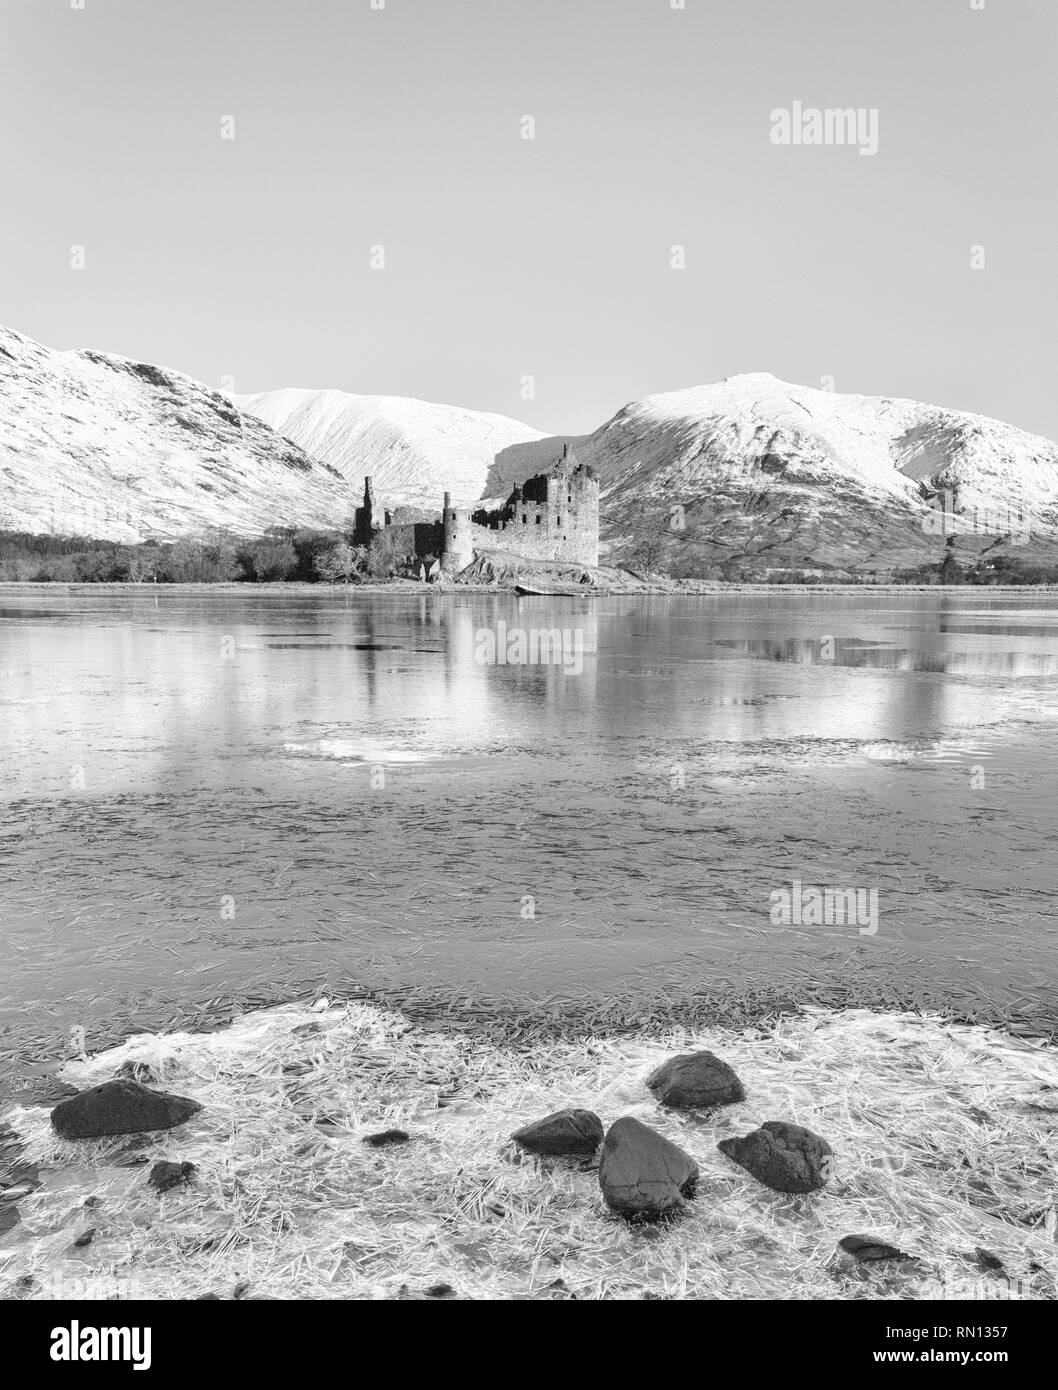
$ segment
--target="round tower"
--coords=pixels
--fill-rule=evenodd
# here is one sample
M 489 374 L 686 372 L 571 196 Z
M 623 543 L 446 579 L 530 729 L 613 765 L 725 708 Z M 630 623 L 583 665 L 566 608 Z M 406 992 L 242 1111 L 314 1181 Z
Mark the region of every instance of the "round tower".
M 470 514 L 467 509 L 457 509 L 451 505 L 451 495 L 447 490 L 444 494 L 443 520 L 444 546 L 441 567 L 449 574 L 456 574 L 470 564 L 473 558 L 473 551 Z

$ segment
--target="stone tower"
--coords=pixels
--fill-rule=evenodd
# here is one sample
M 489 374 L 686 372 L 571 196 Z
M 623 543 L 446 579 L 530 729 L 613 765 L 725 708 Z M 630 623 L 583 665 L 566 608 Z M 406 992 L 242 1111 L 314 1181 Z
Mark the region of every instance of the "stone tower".
M 456 508 L 451 505 L 451 493 L 446 491 L 444 495 L 443 520 L 444 545 L 442 559 L 442 567 L 447 573 L 456 574 L 470 564 L 473 558 L 473 548 L 470 515 L 469 510 Z
M 355 509 L 354 526 L 354 543 L 360 545 L 369 545 L 371 541 L 374 527 L 375 497 L 371 478 L 367 476 L 364 480 L 364 492 L 362 505 Z

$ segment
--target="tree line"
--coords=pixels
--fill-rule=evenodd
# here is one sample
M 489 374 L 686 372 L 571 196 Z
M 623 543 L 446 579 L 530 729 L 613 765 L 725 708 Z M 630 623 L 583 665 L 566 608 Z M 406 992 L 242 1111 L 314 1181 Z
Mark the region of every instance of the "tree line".
M 354 544 L 348 532 L 274 527 L 261 537 L 241 538 L 220 530 L 171 542 L 126 543 L 79 536 L 64 537 L 0 530 L 0 581 L 93 583 L 132 582 L 140 583 L 303 582 L 353 583 L 384 579 L 418 570 L 419 558 L 402 554 L 392 538 L 383 533 L 370 547 Z

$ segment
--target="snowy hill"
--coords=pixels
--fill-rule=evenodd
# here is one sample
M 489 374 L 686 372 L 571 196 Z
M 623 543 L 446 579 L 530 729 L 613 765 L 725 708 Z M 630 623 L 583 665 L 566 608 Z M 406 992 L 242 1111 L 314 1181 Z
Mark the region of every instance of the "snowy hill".
M 371 476 L 378 499 L 439 510 L 445 490 L 451 491 L 454 503 L 464 506 L 486 495 L 506 494 L 512 485 L 545 468 L 561 453 L 561 445 L 531 427 L 502 415 L 484 413 L 402 397 L 362 396 L 339 391 L 292 388 L 232 398 L 240 408 L 254 415 L 318 459 L 342 472 L 354 489 L 362 490 L 363 477 Z
M 223 526 L 243 535 L 259 534 L 272 524 L 335 525 L 346 519 L 354 502 L 341 475 L 236 408 L 227 397 L 179 373 L 95 351 L 54 351 L 12 330 L 0 326 L 0 529 L 89 535 L 120 540 L 167 539 Z
M 922 528 L 929 495 L 948 491 L 958 507 L 1001 519 L 1019 508 L 1031 522 L 1032 542 L 1053 546 L 1058 514 L 1058 444 L 987 418 L 909 401 L 834 393 L 788 384 L 764 372 L 634 401 L 577 446 L 578 457 L 594 466 L 601 478 L 604 531 L 616 556 L 629 551 L 649 535 L 670 559 L 680 554 L 710 560 L 747 556 L 769 564 L 873 565 L 914 564 L 935 556 L 939 543 Z M 994 534 L 968 540 L 971 549 L 993 544 Z
M 294 389 L 229 398 L 177 372 L 97 352 L 53 351 L 14 331 L 0 330 L 0 529 L 87 534 L 117 539 L 170 538 L 220 527 L 249 536 L 275 525 L 347 526 L 370 474 L 379 502 L 438 509 L 446 489 L 460 505 L 507 494 L 512 484 L 549 467 L 560 455 L 564 436 L 547 436 L 507 417 L 401 398 Z M 616 562 L 650 552 L 662 567 L 699 568 L 731 559 L 759 566 L 889 568 L 939 559 L 945 542 L 924 525 L 930 498 L 945 492 L 966 512 L 996 519 L 1023 516 L 1031 537 L 1025 545 L 1009 544 L 1002 525 L 958 541 L 961 554 L 989 548 L 1021 557 L 1058 559 L 1058 445 L 998 421 L 906 400 L 837 394 L 789 384 L 762 372 L 633 401 L 592 434 L 573 440 L 579 458 L 599 473 L 604 551 Z

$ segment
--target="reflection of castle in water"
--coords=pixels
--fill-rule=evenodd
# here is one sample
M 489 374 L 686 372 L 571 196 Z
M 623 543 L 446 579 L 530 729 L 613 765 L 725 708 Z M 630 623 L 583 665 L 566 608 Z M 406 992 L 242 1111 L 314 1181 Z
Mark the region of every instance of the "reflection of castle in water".
M 578 463 L 571 444 L 565 444 L 561 458 L 549 472 L 537 475 L 516 486 L 500 507 L 471 509 L 452 506 L 450 493 L 445 492 L 441 517 L 408 506 L 379 510 L 370 478 L 365 478 L 364 504 L 356 510 L 354 541 L 368 546 L 384 538 L 397 550 L 417 559 L 439 558 L 445 571 L 454 574 L 469 566 L 478 552 L 499 551 L 532 560 L 591 566 L 598 565 L 599 511 L 599 484 L 592 468 Z

